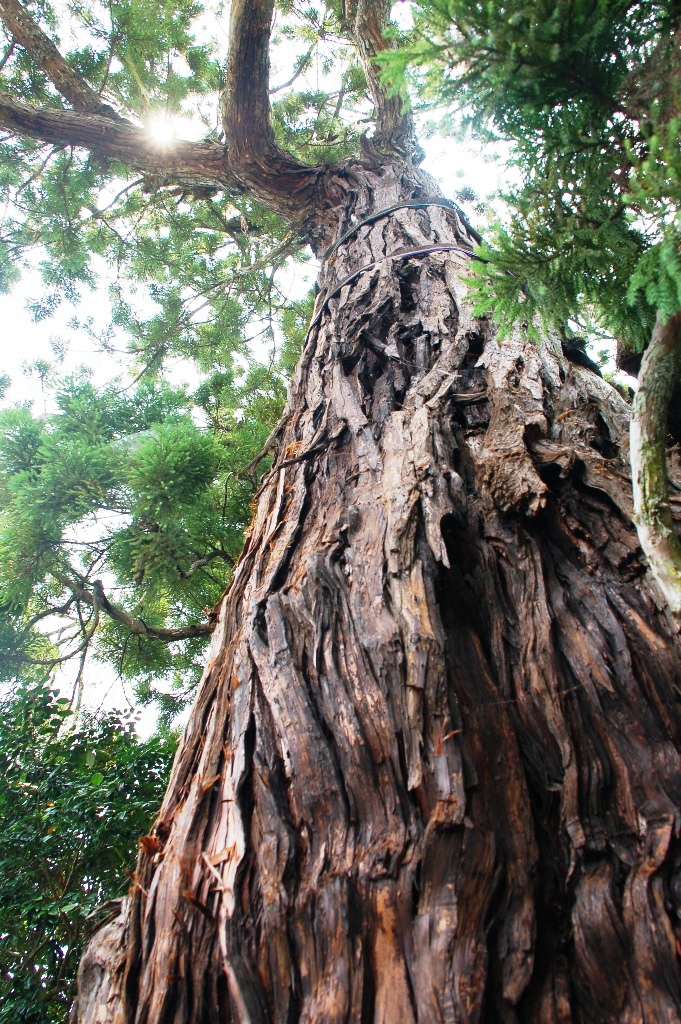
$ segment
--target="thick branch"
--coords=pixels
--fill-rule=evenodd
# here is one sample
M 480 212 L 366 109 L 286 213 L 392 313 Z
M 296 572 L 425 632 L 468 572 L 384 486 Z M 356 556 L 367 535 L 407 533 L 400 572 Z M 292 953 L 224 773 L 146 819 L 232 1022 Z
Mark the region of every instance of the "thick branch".
M 54 44 L 17 0 L 0 0 L 0 17 L 16 41 L 29 53 L 41 70 L 45 73 L 65 99 L 78 111 L 118 119 L 118 115 L 112 108 L 102 101 L 98 94 L 67 63 Z
M 666 460 L 667 417 L 670 399 L 681 368 L 681 313 L 664 322 L 659 313 L 650 344 L 643 357 L 639 378 L 639 387 L 633 402 L 633 417 L 631 423 L 631 457 L 634 503 L 638 535 L 655 577 L 672 613 L 681 618 L 681 543 L 675 534 L 670 504 Z
M 0 125 L 14 133 L 59 146 L 75 146 L 82 147 L 110 160 L 118 160 L 133 168 L 169 181 L 192 185 L 235 186 L 236 182 L 225 167 L 223 148 L 217 144 L 205 143 L 176 142 L 171 145 L 163 146 L 153 143 L 143 129 L 119 120 L 62 109 L 38 108 L 0 92 Z
M 413 147 L 413 125 L 411 116 L 404 111 L 402 100 L 396 95 L 389 98 L 380 81 L 380 73 L 374 59 L 381 52 L 391 47 L 391 41 L 383 37 L 388 24 L 392 5 L 391 0 L 343 0 L 344 19 L 359 52 L 375 106 L 374 122 L 376 126 L 374 140 L 377 147 L 388 146 L 410 154 Z
M 80 601 L 107 614 L 110 618 L 122 625 L 133 635 L 146 636 L 166 642 L 180 641 L 211 634 L 216 624 L 211 620 L 182 627 L 168 628 L 150 626 L 141 619 L 130 615 L 121 608 L 111 603 L 106 596 L 101 581 L 95 581 L 92 587 L 92 591 L 61 574 L 53 572 L 54 577 Z
M 226 140 L 228 167 L 246 190 L 272 207 L 289 220 L 300 223 L 315 206 L 319 170 L 301 163 L 280 148 L 276 142 L 271 122 L 269 92 L 269 49 L 274 0 L 232 0 L 230 23 L 230 46 L 226 70 L 226 85 L 221 101 L 223 123 Z
M 231 6 L 230 29 L 230 45 L 226 71 L 226 84 L 222 100 L 222 114 L 230 160 L 236 164 L 248 164 L 254 159 L 264 157 L 277 160 L 283 156 L 276 144 L 271 123 L 269 95 L 269 49 L 274 0 L 234 0 Z

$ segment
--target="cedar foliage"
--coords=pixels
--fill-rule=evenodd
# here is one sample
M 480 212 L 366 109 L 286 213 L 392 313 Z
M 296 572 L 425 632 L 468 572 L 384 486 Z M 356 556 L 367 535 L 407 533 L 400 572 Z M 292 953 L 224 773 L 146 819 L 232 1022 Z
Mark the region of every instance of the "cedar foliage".
M 414 28 L 399 51 L 381 54 L 385 77 L 397 88 L 411 80 L 425 106 L 447 110 L 440 126 L 488 142 L 509 144 L 518 181 L 504 197 L 509 207 L 508 222 L 496 224 L 480 254 L 491 262 L 478 273 L 477 307 L 505 325 L 541 320 L 564 331 L 569 323 L 617 338 L 630 350 L 642 351 L 649 338 L 658 310 L 666 320 L 681 308 L 681 152 L 679 148 L 681 7 L 677 0 L 649 3 L 614 0 L 514 0 L 494 4 L 475 0 L 425 0 L 414 4 Z

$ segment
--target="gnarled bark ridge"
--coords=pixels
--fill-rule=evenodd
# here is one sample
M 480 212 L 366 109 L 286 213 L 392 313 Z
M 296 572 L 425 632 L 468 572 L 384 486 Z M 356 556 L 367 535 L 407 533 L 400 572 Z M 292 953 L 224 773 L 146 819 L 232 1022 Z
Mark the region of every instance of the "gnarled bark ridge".
M 627 445 L 629 410 L 614 390 L 588 370 L 570 365 L 552 338 L 537 347 L 521 333 L 499 343 L 490 321 L 474 319 L 465 294 L 466 254 L 449 249 L 400 260 L 395 253 L 437 246 L 470 247 L 470 236 L 456 212 L 402 209 L 353 233 L 323 269 L 315 326 L 310 330 L 244 552 L 222 606 L 204 678 L 158 821 L 140 856 L 133 889 L 122 917 L 95 936 L 84 961 L 73 1019 L 78 1024 L 221 1024 L 495 1022 L 546 1024 L 680 1021 L 681 850 L 680 645 L 676 629 L 650 589 L 633 524 Z M 375 167 L 349 163 L 335 173 L 325 245 L 370 213 L 401 203 L 439 198 L 427 177 L 396 158 Z M 335 285 L 365 265 L 372 265 L 334 296 Z

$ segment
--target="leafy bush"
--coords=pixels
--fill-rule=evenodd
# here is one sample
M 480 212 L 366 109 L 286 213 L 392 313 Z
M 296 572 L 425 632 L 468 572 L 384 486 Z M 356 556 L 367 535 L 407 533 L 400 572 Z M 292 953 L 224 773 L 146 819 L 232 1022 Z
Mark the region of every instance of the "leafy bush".
M 0 701 L 0 1010 L 0 1023 L 53 1024 L 67 1020 L 81 948 L 94 921 L 89 917 L 108 900 L 123 895 L 130 882 L 126 875 L 134 863 L 138 837 L 146 832 L 162 798 L 175 740 L 173 734 L 158 734 L 143 742 L 136 736 L 133 721 L 114 713 L 82 718 L 76 729 L 70 728 L 69 704 L 46 683 L 24 685 Z

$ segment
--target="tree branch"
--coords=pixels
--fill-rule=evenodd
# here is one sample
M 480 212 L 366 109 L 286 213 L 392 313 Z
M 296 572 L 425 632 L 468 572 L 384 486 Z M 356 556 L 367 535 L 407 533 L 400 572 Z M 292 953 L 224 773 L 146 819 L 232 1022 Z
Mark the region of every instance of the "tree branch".
M 313 43 L 297 63 L 297 68 L 292 76 L 287 81 L 276 87 L 269 90 L 271 96 L 291 86 L 297 80 L 300 75 L 306 71 L 310 63 L 314 51 L 315 43 Z
M 318 180 L 322 170 L 301 163 L 278 146 L 271 123 L 269 91 L 269 49 L 274 0 L 232 0 L 230 23 L 230 44 L 226 70 L 226 84 L 221 100 L 221 109 L 227 149 L 227 162 L 229 169 L 248 192 L 269 205 L 289 221 L 300 224 L 316 205 Z
M 163 182 L 176 182 L 191 186 L 200 185 L 234 187 L 238 184 L 225 167 L 223 147 L 210 143 L 194 143 L 179 141 L 167 146 L 156 145 L 143 129 L 123 121 L 97 115 L 55 108 L 38 108 L 0 91 L 0 125 L 16 134 L 59 146 L 76 146 L 85 148 L 107 159 L 120 161 L 130 167 L 161 178 Z
M 669 497 L 666 456 L 667 415 L 672 392 L 681 370 L 681 312 L 665 322 L 659 312 L 650 343 L 643 357 L 639 378 L 639 386 L 633 402 L 633 414 L 631 424 L 631 460 L 635 518 L 640 542 L 672 614 L 681 618 L 681 543 L 675 533 Z
M 278 147 L 271 124 L 268 86 L 270 30 L 274 0 L 233 0 L 230 27 L 230 50 L 227 63 L 226 86 L 221 100 L 227 146 L 179 141 L 169 145 L 155 144 L 144 130 L 116 116 L 68 66 L 51 42 L 25 13 L 23 24 L 26 39 L 36 60 L 49 60 L 52 79 L 77 110 L 33 106 L 0 91 L 0 126 L 15 134 L 59 146 L 79 146 L 109 160 L 118 160 L 131 168 L 159 178 L 162 184 L 175 183 L 189 187 L 208 186 L 247 192 L 301 229 L 314 215 L 318 202 L 318 185 L 324 170 L 304 165 Z M 15 0 L 0 0 L 0 16 L 21 11 Z
M 96 601 L 103 611 L 115 621 L 124 626 L 133 634 L 152 637 L 167 642 L 183 640 L 205 635 L 210 635 L 213 631 L 215 623 L 210 621 L 181 627 L 168 628 L 148 626 L 142 619 L 131 616 L 122 609 L 112 604 L 105 595 L 101 581 L 97 580 L 93 585 L 93 594 L 85 591 L 94 607 Z
M 234 560 L 221 551 L 212 551 L 206 556 L 199 558 L 192 563 L 188 569 L 184 571 L 178 567 L 178 573 L 181 579 L 185 581 L 190 579 L 200 569 L 209 564 L 216 559 L 220 558 L 227 562 L 230 566 L 234 566 Z
M 270 116 L 269 85 L 269 49 L 274 0 L 232 0 L 230 24 L 230 46 L 226 71 L 226 83 L 221 102 L 226 144 L 176 142 L 170 145 L 155 144 L 141 128 L 120 118 L 66 62 L 57 49 L 17 0 L 0 0 L 0 17 L 75 109 L 71 110 L 34 106 L 0 91 L 0 126 L 19 136 L 32 138 L 59 147 L 80 146 L 103 158 L 117 161 L 160 180 L 158 184 L 177 184 L 190 189 L 203 186 L 223 188 L 248 193 L 288 221 L 300 233 L 312 226 L 324 202 L 323 189 L 326 168 L 307 166 L 282 149 L 276 142 Z
M 74 595 L 76 599 L 90 606 L 96 611 L 102 611 L 112 619 L 125 627 L 133 635 L 146 636 L 166 642 L 180 641 L 211 634 L 216 623 L 211 620 L 182 627 L 151 627 L 140 618 L 131 616 L 121 608 L 111 603 L 105 595 L 102 582 L 98 580 L 92 584 L 92 591 L 61 573 L 52 570 L 53 577 Z
M 389 97 L 380 80 L 380 72 L 374 59 L 379 53 L 393 47 L 392 41 L 383 36 L 389 22 L 392 0 L 343 0 L 344 21 L 358 50 L 375 105 L 375 133 L 372 140 L 376 148 L 388 147 L 410 155 L 414 147 L 412 115 L 405 111 L 401 98 L 397 95 Z
M 0 71 L 2 70 L 13 55 L 14 51 L 16 47 L 16 40 L 12 39 L 10 43 L 5 52 L 0 60 Z
M 54 44 L 17 0 L 0 0 L 0 17 L 16 41 L 26 50 L 63 96 L 77 111 L 97 114 L 118 120 L 119 116 L 68 64 Z

